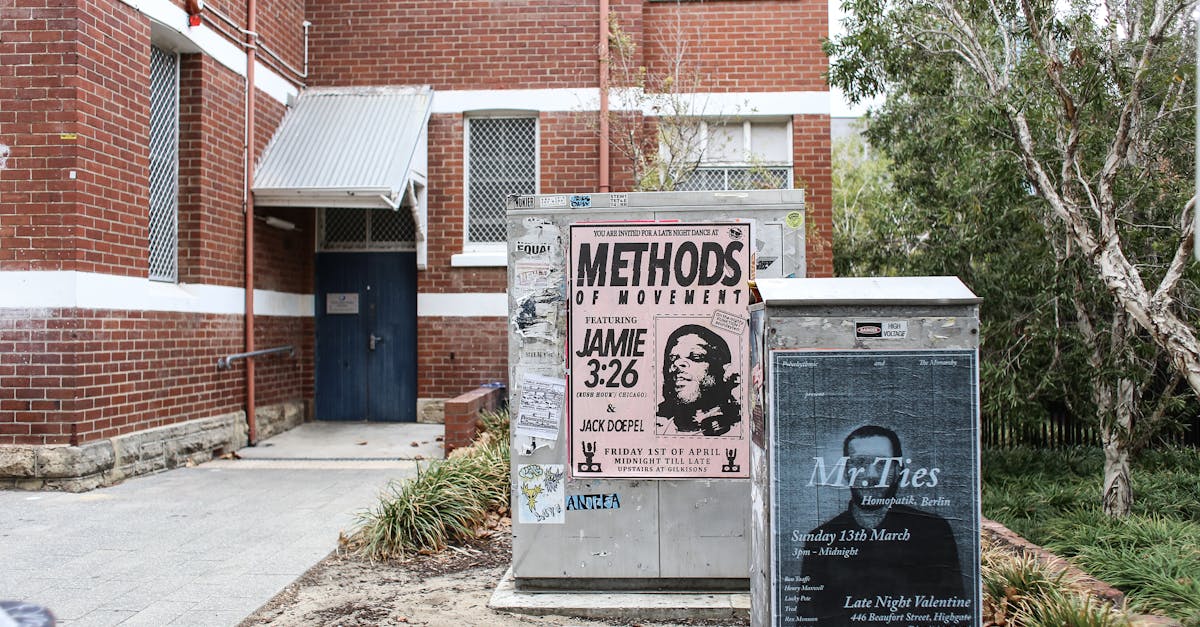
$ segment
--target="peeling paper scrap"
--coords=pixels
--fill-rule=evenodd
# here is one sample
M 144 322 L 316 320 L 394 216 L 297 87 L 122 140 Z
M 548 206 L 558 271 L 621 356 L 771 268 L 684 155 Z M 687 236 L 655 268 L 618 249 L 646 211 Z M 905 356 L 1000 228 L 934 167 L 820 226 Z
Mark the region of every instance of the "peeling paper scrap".
M 539 449 L 553 447 L 556 441 L 547 439 L 528 436 L 517 436 L 514 448 L 519 455 L 526 456 L 532 455 Z

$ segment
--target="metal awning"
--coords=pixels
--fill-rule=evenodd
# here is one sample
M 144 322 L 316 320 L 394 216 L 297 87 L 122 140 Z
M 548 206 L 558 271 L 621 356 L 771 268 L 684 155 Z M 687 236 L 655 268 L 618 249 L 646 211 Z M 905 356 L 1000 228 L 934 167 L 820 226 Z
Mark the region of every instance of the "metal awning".
M 415 186 L 423 187 L 426 181 L 427 147 L 426 128 L 432 108 L 433 90 L 428 86 L 362 87 L 312 88 L 303 91 L 284 118 L 265 151 L 255 173 L 253 191 L 256 205 L 398 209 L 403 204 L 407 193 L 411 203 Z

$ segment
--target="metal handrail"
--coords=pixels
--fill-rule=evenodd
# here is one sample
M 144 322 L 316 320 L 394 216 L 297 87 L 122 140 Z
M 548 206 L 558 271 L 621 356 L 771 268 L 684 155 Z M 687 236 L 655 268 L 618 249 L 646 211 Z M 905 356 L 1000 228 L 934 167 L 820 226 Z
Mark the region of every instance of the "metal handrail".
M 291 356 L 295 356 L 295 349 L 293 345 L 286 345 L 278 347 L 247 352 L 229 355 L 218 360 L 217 368 L 221 370 L 230 368 L 233 361 L 238 360 L 255 357 L 287 352 Z

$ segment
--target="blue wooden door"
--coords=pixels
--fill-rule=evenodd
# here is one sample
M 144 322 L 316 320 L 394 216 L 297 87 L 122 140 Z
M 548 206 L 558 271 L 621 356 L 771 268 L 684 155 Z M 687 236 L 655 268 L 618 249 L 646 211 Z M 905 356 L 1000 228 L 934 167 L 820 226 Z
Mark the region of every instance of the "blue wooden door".
M 316 419 L 323 420 L 416 421 L 416 272 L 415 253 L 373 252 L 369 253 L 318 253 L 316 263 Z

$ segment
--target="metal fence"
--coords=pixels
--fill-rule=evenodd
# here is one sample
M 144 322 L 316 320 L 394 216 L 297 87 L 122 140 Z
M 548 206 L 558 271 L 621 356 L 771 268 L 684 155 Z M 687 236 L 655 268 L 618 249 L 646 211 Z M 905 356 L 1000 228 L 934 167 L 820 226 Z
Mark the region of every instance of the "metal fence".
M 1015 421 L 994 417 L 984 416 L 981 421 L 981 445 L 986 448 L 1010 448 L 1019 446 L 1046 449 L 1061 449 L 1079 446 L 1101 446 L 1100 429 L 1093 423 L 1079 419 L 1066 411 L 1051 412 L 1042 421 Z M 1188 429 L 1181 433 L 1164 434 L 1157 437 L 1156 442 L 1167 445 L 1182 446 L 1200 448 L 1200 417 L 1196 417 Z

